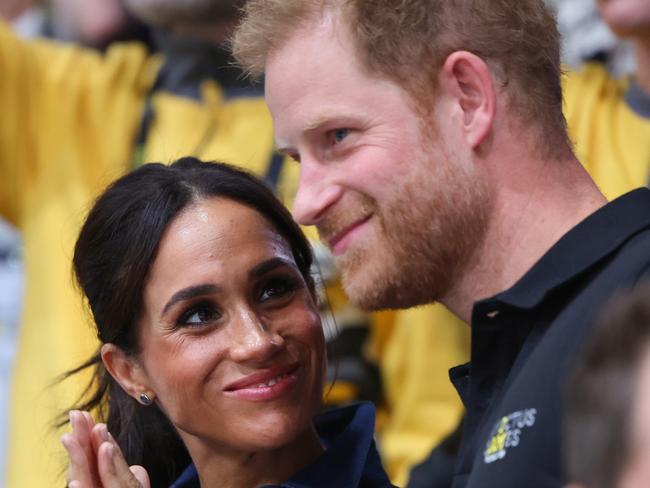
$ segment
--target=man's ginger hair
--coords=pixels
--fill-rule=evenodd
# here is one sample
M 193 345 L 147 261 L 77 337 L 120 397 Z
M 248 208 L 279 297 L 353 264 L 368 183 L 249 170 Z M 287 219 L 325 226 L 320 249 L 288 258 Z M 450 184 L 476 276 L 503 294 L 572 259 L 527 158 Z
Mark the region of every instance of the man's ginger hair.
M 448 56 L 453 52 L 463 50 L 471 52 L 483 59 L 490 67 L 495 80 L 508 94 L 509 102 L 525 124 L 537 123 L 542 139 L 540 147 L 548 154 L 563 154 L 569 147 L 562 107 L 560 52 L 560 38 L 554 18 L 542 0 L 249 0 L 245 6 L 243 19 L 234 36 L 233 49 L 235 57 L 247 73 L 254 78 L 262 77 L 268 56 L 298 30 L 320 19 L 328 12 L 337 12 L 348 27 L 356 44 L 350 48 L 355 49 L 363 67 L 371 74 L 395 81 L 418 102 L 435 94 L 437 74 Z

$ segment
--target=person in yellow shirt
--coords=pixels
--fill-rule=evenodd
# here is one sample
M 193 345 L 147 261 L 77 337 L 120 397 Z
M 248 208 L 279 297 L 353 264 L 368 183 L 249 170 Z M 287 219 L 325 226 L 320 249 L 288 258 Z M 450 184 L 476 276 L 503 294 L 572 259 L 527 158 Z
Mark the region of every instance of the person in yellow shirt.
M 94 351 L 97 344 L 79 296 L 73 287 L 70 267 L 73 242 L 83 215 L 104 185 L 146 160 L 168 162 L 184 154 L 236 163 L 264 177 L 284 198 L 291 193 L 292 172 L 273 152 L 271 120 L 259 92 L 239 78 L 239 72 L 229 67 L 229 57 L 222 44 L 235 20 L 237 1 L 197 0 L 179 2 L 171 0 L 131 0 L 129 4 L 141 18 L 161 27 L 158 42 L 163 56 L 152 56 L 139 44 L 114 45 L 103 55 L 93 51 L 43 40 L 23 41 L 14 36 L 8 27 L 0 24 L 0 105 L 3 115 L 0 136 L 0 214 L 23 231 L 26 285 L 17 359 L 14 368 L 7 469 L 0 480 L 8 488 L 39 488 L 63 484 L 64 453 L 51 427 L 56 414 L 79 395 L 81 383 L 67 382 L 60 386 L 50 386 L 59 374 L 77 365 Z
M 615 79 L 609 75 L 602 64 L 592 62 L 566 76 L 564 85 L 565 101 L 565 112 L 571 137 L 576 142 L 576 152 L 587 169 L 601 187 L 604 194 L 611 199 L 636 186 L 647 184 L 650 170 L 650 0 L 638 0 L 626 2 L 618 0 L 599 0 L 598 5 L 602 18 L 613 32 L 633 45 L 636 68 L 632 75 L 621 79 Z

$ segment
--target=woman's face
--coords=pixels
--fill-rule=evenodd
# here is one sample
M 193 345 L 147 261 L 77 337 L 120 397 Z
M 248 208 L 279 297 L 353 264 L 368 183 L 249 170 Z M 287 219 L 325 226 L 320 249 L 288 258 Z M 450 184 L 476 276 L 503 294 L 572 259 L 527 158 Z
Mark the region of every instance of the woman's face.
M 144 291 L 144 312 L 141 321 L 139 363 L 149 387 L 161 408 L 180 432 L 189 448 L 193 442 L 205 442 L 231 450 L 246 451 L 279 447 L 304 432 L 320 405 L 325 364 L 323 331 L 310 291 L 295 263 L 290 247 L 282 236 L 255 210 L 227 199 L 212 197 L 186 209 L 170 224 L 162 239 Z

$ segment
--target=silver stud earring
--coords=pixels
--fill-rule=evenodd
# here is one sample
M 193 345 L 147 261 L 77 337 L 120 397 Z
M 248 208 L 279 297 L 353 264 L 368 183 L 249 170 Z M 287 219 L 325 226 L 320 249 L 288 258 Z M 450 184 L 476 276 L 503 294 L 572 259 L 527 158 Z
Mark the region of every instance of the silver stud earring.
M 139 398 L 139 402 L 143 405 L 148 406 L 152 404 L 152 399 L 145 393 L 140 393 Z

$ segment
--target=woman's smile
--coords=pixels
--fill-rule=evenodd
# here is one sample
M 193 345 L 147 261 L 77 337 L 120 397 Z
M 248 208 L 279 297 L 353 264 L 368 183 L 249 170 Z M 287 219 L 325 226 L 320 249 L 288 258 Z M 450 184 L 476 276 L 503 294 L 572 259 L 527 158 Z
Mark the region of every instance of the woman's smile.
M 299 380 L 303 369 L 299 363 L 293 363 L 294 364 L 279 365 L 266 370 L 253 373 L 228 385 L 224 390 L 227 396 L 246 400 L 259 401 L 272 400 L 280 397 L 291 391 Z

